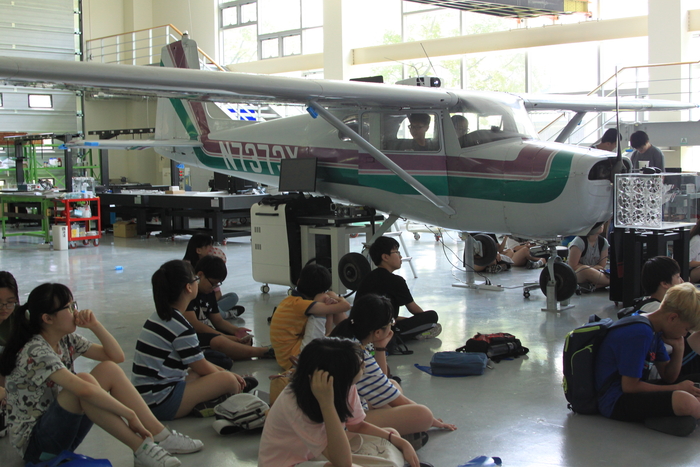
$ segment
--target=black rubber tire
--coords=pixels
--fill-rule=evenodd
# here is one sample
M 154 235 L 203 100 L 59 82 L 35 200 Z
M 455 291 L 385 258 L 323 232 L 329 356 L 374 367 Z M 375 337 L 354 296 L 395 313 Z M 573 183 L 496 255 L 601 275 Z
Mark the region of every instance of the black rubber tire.
M 477 234 L 473 236 L 474 242 L 482 242 L 482 250 L 483 256 L 474 256 L 474 264 L 477 266 L 488 266 L 495 261 L 498 253 L 498 246 L 491 236 L 484 234 Z
M 577 280 L 576 273 L 567 263 L 559 262 L 554 263 L 554 272 L 556 284 L 555 297 L 557 301 L 563 301 L 568 299 L 576 293 L 577 287 Z M 539 281 L 540 283 L 540 288 L 545 295 L 547 294 L 547 285 L 550 276 L 549 271 L 549 264 L 547 264 L 541 272 Z
M 345 287 L 350 290 L 357 290 L 359 287 L 362 281 L 371 271 L 370 265 L 367 259 L 362 255 L 358 253 L 348 253 L 341 258 L 338 264 L 338 275 L 340 280 Z

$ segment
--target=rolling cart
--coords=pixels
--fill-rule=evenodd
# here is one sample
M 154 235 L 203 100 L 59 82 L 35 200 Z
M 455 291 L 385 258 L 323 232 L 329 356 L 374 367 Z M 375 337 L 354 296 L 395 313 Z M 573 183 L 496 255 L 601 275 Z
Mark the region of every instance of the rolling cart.
M 99 246 L 101 235 L 101 221 L 100 200 L 96 197 L 91 198 L 81 198 L 59 199 L 54 200 L 54 220 L 55 224 L 65 224 L 68 231 L 69 248 L 74 249 L 81 241 L 84 245 L 88 245 L 92 242 L 94 246 Z M 89 208 L 89 216 L 84 218 L 85 210 Z M 97 229 L 91 229 L 92 225 Z

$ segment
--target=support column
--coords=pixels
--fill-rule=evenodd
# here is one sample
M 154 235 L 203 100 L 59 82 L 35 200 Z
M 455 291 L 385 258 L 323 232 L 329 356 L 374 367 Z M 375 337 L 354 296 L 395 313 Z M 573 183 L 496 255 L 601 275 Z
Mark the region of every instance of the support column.
M 324 0 L 323 6 L 324 10 L 324 79 L 347 80 L 350 76 L 350 69 L 353 64 L 351 44 L 351 35 L 353 31 L 350 18 L 354 16 L 350 10 L 353 8 L 351 0 Z M 358 29 L 353 32 L 357 33 Z
M 691 36 L 688 30 L 688 10 L 691 2 L 687 0 L 649 0 L 648 25 L 648 39 L 649 64 L 689 61 L 688 51 Z M 687 102 L 689 98 L 689 66 L 668 66 L 649 69 L 649 98 L 678 100 Z M 675 111 L 671 112 L 650 112 L 650 121 L 677 121 L 688 120 L 690 111 Z M 678 144 L 670 148 L 674 151 L 665 152 L 667 167 L 682 167 L 682 159 L 687 148 L 681 146 L 681 140 Z M 649 134 L 650 140 L 654 144 L 654 135 Z

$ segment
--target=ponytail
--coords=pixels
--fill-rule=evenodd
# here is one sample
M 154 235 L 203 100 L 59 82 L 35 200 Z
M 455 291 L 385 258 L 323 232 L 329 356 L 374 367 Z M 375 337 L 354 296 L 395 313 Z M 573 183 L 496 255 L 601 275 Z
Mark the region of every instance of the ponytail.
M 6 346 L 0 358 L 0 374 L 7 376 L 14 370 L 18 354 L 31 338 L 42 331 L 44 314 L 54 314 L 59 311 L 73 299 L 72 294 L 66 285 L 54 283 L 46 283 L 37 287 L 31 292 L 25 305 L 17 307 L 13 313 L 11 333 Z
M 158 316 L 165 321 L 172 319 L 172 306 L 180 297 L 187 284 L 191 283 L 194 276 L 193 268 L 191 264 L 183 260 L 172 260 L 163 264 L 152 276 L 152 285 L 154 302 Z
M 361 341 L 368 337 L 371 333 L 384 327 L 390 324 L 393 317 L 393 306 L 389 298 L 375 294 L 366 294 L 355 300 L 348 318 L 340 322 L 334 329 L 331 334 L 332 337 L 354 338 Z

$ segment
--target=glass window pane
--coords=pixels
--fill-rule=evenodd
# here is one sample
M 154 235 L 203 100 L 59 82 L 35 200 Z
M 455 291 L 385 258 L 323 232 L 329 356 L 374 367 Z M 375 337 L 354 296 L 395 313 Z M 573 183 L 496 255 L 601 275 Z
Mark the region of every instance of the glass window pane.
M 514 18 L 504 18 L 469 12 L 462 12 L 462 26 L 464 35 L 471 34 L 479 34 L 492 32 L 505 31 L 519 28 L 518 20 Z
M 296 55 L 301 55 L 301 35 L 294 35 L 290 36 L 283 37 L 282 41 L 283 49 L 283 56 Z
M 450 9 L 443 9 L 408 15 L 404 16 L 404 42 L 415 41 L 425 39 L 432 39 L 457 36 L 461 34 L 460 29 L 460 15 L 458 10 Z
M 540 47 L 529 49 L 530 83 L 529 92 L 537 92 L 558 93 L 579 92 L 588 93 L 598 85 L 598 43 L 575 43 L 554 46 Z
M 323 40 L 324 42 L 323 27 L 319 28 L 315 28 L 302 31 L 302 40 L 303 50 L 302 48 L 304 54 L 321 53 L 323 52 Z
M 300 0 L 258 0 L 259 10 L 259 16 L 258 20 L 259 34 L 268 34 L 276 32 L 298 29 L 301 27 L 300 22 Z
M 254 24 L 250 26 L 240 27 L 223 30 L 223 43 L 222 52 L 224 64 L 243 63 L 257 60 L 257 28 Z
M 494 52 L 482 54 L 470 54 L 464 56 L 464 79 L 461 88 L 471 90 L 506 92 L 525 92 L 525 52 Z
M 29 94 L 28 97 L 29 108 L 53 108 L 52 99 L 52 95 L 34 94 Z
M 314 27 L 323 25 L 323 0 L 302 0 L 302 27 L 305 28 Z
M 245 24 L 245 23 L 257 21 L 257 14 L 256 3 L 250 3 L 241 5 L 241 23 Z
M 346 13 L 350 15 L 349 22 L 356 25 L 362 31 L 352 36 L 352 47 L 365 47 L 382 44 L 401 43 L 401 2 L 398 0 L 353 0 L 353 8 Z M 369 15 L 367 12 L 373 12 Z
M 222 9 L 222 27 L 228 27 L 226 26 L 237 25 L 238 21 L 237 13 L 238 9 L 237 7 L 230 7 Z
M 279 38 L 271 38 L 273 39 L 262 40 L 262 47 L 261 58 L 264 59 L 278 57 L 279 55 Z

